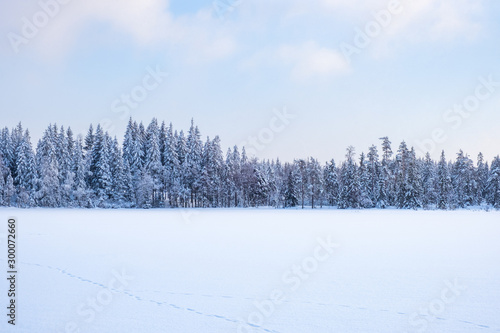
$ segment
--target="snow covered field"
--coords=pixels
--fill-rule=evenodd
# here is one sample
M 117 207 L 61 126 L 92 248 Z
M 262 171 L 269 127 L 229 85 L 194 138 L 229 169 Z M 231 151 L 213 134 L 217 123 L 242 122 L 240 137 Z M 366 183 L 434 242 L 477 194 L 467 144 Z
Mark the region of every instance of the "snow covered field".
M 500 332 L 500 212 L 367 210 L 363 211 L 246 209 L 242 210 L 126 210 L 0 209 L 0 268 L 6 274 L 6 221 L 10 215 L 18 218 L 19 291 L 17 326 L 7 325 L 7 282 L 4 278 L 0 284 L 2 316 L 0 332 L 236 332 Z

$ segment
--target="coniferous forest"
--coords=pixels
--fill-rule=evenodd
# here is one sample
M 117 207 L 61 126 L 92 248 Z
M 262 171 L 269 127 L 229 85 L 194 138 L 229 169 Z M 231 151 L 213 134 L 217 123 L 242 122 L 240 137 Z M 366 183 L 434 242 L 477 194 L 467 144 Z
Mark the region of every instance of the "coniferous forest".
M 316 158 L 300 159 L 284 163 L 278 160 L 262 161 L 247 156 L 244 148 L 240 149 L 236 146 L 223 154 L 219 137 L 203 141 L 197 126 L 192 122 L 188 132 L 174 130 L 172 126 L 153 119 L 147 127 L 130 119 L 122 143 L 113 138 L 98 125 L 95 129 L 91 125 L 86 135 L 75 137 L 71 129 L 50 124 L 33 150 L 29 132 L 20 125 L 11 130 L 4 128 L 0 136 L 0 206 L 32 207 L 139 208 L 174 207 L 251 207 L 270 206 L 278 208 L 299 207 L 337 207 L 341 209 L 355 208 L 450 209 L 476 207 L 500 209 L 500 157 L 495 157 L 490 167 L 480 153 L 475 164 L 462 150 L 449 162 L 443 151 L 439 161 L 433 161 L 428 153 L 424 158 L 417 158 L 414 148 L 409 148 L 404 141 L 394 149 L 387 137 L 381 138 L 381 151 L 373 144 L 367 152 L 356 155 L 353 147 L 348 147 L 345 160 L 339 163 L 332 160 L 321 166 Z

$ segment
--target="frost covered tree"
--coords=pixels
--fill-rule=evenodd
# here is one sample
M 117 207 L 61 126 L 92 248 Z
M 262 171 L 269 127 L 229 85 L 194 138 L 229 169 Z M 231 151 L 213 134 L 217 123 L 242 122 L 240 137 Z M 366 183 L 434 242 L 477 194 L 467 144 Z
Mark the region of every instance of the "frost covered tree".
M 296 167 L 294 167 L 294 164 L 287 164 L 285 167 L 285 172 L 287 176 L 286 183 L 286 187 L 284 195 L 285 197 L 284 203 L 284 207 L 296 207 L 299 203 L 299 188 L 298 190 L 300 179 L 300 174 Z
M 467 156 L 466 156 L 461 149 L 457 155 L 456 163 L 454 163 L 451 174 L 452 184 L 453 187 L 455 204 L 459 207 L 462 208 L 473 205 L 474 199 L 474 168 L 472 160 Z
M 489 176 L 487 183 L 486 192 L 486 198 L 487 202 L 495 208 L 500 210 L 500 157 L 496 156 L 491 164 L 491 168 Z
M 184 133 L 182 130 L 177 134 L 179 135 L 175 134 L 177 144 L 176 148 L 178 160 L 179 167 L 177 171 L 177 176 L 179 183 L 175 187 L 174 191 L 180 206 L 185 208 L 189 207 L 190 199 L 191 195 L 186 172 L 188 163 L 186 157 L 188 152 Z
M 35 206 L 34 197 L 34 187 L 36 183 L 36 179 L 35 158 L 31 143 L 29 132 L 27 129 L 17 147 L 15 152 L 17 163 L 17 173 L 13 183 L 16 184 L 17 194 L 17 206 L 25 208 Z
M 353 208 L 360 208 L 360 189 L 359 178 L 356 165 L 354 161 L 355 149 L 351 146 L 347 147 L 346 160 L 342 165 L 340 169 L 340 186 L 339 201 L 338 205 L 340 209 Z
M 163 201 L 163 169 L 160 145 L 159 136 L 160 138 L 160 130 L 156 118 L 154 118 L 149 125 L 146 131 L 145 156 L 145 161 L 144 165 L 145 171 L 151 178 L 152 186 L 150 190 L 152 196 L 151 201 L 153 207 L 159 207 Z
M 147 209 L 152 208 L 153 204 L 153 195 L 154 181 L 150 174 L 143 168 L 141 172 L 140 178 L 138 183 L 136 192 L 137 202 L 137 207 Z
M 370 176 L 366 159 L 364 153 L 361 153 L 360 158 L 359 166 L 357 170 L 358 170 L 359 187 L 359 199 L 358 197 L 360 207 L 365 208 L 372 208 L 374 205 L 371 199 L 370 190 Z
M 10 162 L 9 166 L 12 177 L 14 182 L 14 186 L 18 186 L 17 182 L 16 184 L 18 164 L 19 166 L 18 156 L 17 152 L 18 152 L 23 141 L 23 133 L 24 131 L 20 122 L 16 127 L 12 129 L 10 141 L 11 148 L 10 146 L 11 157 L 9 161 Z
M 271 199 L 272 205 L 276 208 L 285 207 L 285 201 L 286 179 L 284 170 L 283 166 L 281 162 L 278 158 L 271 168 L 273 168 L 274 186 L 274 190 Z
M 338 202 L 339 190 L 339 182 L 337 170 L 334 159 L 330 160 L 332 161 L 327 162 L 324 168 L 324 177 L 325 195 L 329 206 L 336 206 Z
M 186 142 L 186 151 L 184 164 L 185 180 L 187 186 L 189 190 L 190 198 L 189 203 L 190 207 L 196 207 L 201 186 L 202 180 L 201 181 L 202 164 L 203 144 L 200 137 L 200 133 L 198 127 L 194 125 L 194 121 L 192 119 Z
M 59 133 L 55 138 L 55 144 L 59 169 L 59 180 L 61 195 L 61 206 L 66 207 L 73 205 L 73 199 L 72 195 L 73 191 L 74 175 L 71 169 L 72 167 L 72 153 L 67 135 L 67 133 L 61 125 Z M 57 132 L 57 127 L 55 127 L 53 132 Z
M 241 207 L 249 207 L 251 199 L 251 193 L 254 181 L 254 170 L 247 156 L 245 147 L 242 147 L 241 158 L 241 192 L 242 202 Z
M 110 173 L 112 177 L 111 182 L 111 195 L 110 193 L 111 203 L 112 207 L 117 208 L 124 207 L 128 207 L 130 202 L 130 197 L 127 193 L 129 189 L 134 189 L 127 186 L 127 182 L 131 180 L 130 175 L 127 175 L 126 172 L 121 152 L 116 136 L 111 142 L 110 151 L 110 159 L 109 163 Z
M 15 201 L 15 193 L 16 191 L 14 183 L 14 178 L 12 177 L 13 165 L 17 159 L 15 156 L 15 148 L 16 144 L 13 142 L 13 138 L 18 137 L 19 134 L 11 134 L 8 128 L 4 128 L 1 132 L 0 137 L 0 204 L 3 206 L 12 206 Z M 19 123 L 18 127 L 20 127 Z
M 92 149 L 94 142 L 94 133 L 93 126 L 94 125 L 90 124 L 89 128 L 84 140 L 84 144 L 83 148 L 85 152 L 90 152 Z
M 405 204 L 405 199 L 407 188 L 407 184 L 408 180 L 407 176 L 409 160 L 409 150 L 404 140 L 400 145 L 396 156 L 395 165 L 395 184 L 396 200 L 396 204 L 398 208 L 404 208 Z
M 169 207 L 177 207 L 178 188 L 181 186 L 180 169 L 180 164 L 177 152 L 177 140 L 174 134 L 172 125 L 171 123 L 166 131 L 165 138 L 164 149 L 162 158 L 163 162 L 163 181 Z
M 73 188 L 73 195 L 74 205 L 77 207 L 90 207 L 89 196 L 89 192 L 86 181 L 86 176 L 88 172 L 86 166 L 84 155 L 84 150 L 81 138 L 78 138 L 75 142 L 74 147 L 74 151 L 72 159 L 72 171 L 74 175 Z
M 137 128 L 136 133 L 136 139 L 139 147 L 141 151 L 141 157 L 139 169 L 142 174 L 143 169 L 142 169 L 145 163 L 146 157 L 146 130 L 142 121 L 135 127 Z
M 307 175 L 307 164 L 305 160 L 304 159 L 294 160 L 294 162 L 297 175 L 299 193 L 300 197 L 301 208 L 304 209 L 306 196 L 307 194 L 307 186 L 308 188 L 307 180 L 308 182 Z
M 367 170 L 368 174 L 367 187 L 368 195 L 372 204 L 371 203 L 371 207 L 377 206 L 379 201 L 381 181 L 381 165 L 379 159 L 378 151 L 376 146 L 372 145 L 369 149 L 367 156 Z
M 259 163 L 256 158 L 252 158 L 253 176 L 250 199 L 251 206 L 255 207 L 262 206 L 270 206 L 269 197 L 273 190 L 273 183 L 271 179 L 270 167 L 268 162 Z
M 393 153 L 391 147 L 391 143 L 387 137 L 384 137 L 379 140 L 382 140 L 382 149 L 383 153 L 381 167 L 381 171 L 379 185 L 379 192 L 377 200 L 377 207 L 381 208 L 385 208 L 393 204 L 395 195 L 394 190 L 393 164 L 392 157 Z
M 55 144 L 57 134 L 54 130 L 52 126 L 49 126 L 45 132 L 37 147 L 36 154 L 37 176 L 38 182 L 35 195 L 35 199 L 40 206 L 45 207 L 59 207 L 61 204 L 61 196 L 59 176 L 59 167 Z
M 123 159 L 128 163 L 134 182 L 138 182 L 141 177 L 142 162 L 143 156 L 142 141 L 140 138 L 139 129 L 137 123 L 132 121 L 132 118 L 130 118 L 127 126 L 123 142 Z
M 8 206 L 8 204 L 4 201 L 4 197 L 5 181 L 3 176 L 1 176 L 0 179 L 0 206 Z M 0 163 L 4 163 L 2 162 L 0 162 Z
M 0 156 L 2 159 L 2 167 L 5 168 L 9 168 L 9 173 L 10 171 L 10 166 L 12 162 L 13 157 L 13 153 L 10 133 L 9 129 L 6 127 L 1 130 L 0 135 Z M 6 178 L 6 173 L 5 176 Z
M 429 209 L 436 204 L 437 197 L 436 194 L 436 169 L 435 162 L 431 158 L 429 153 L 426 153 L 423 163 L 421 175 L 422 183 L 422 204 L 425 209 Z
M 225 165 L 220 144 L 220 140 L 217 135 L 213 140 L 207 139 L 203 149 L 201 165 L 202 165 L 201 177 L 202 201 L 204 202 L 203 206 L 213 207 L 217 207 L 221 206 L 224 190 L 224 179 L 223 177 L 225 173 L 224 167 Z
M 307 167 L 308 181 L 307 179 L 308 193 L 309 199 L 311 206 L 311 208 L 315 208 L 318 204 L 322 207 L 322 199 L 324 190 L 324 186 L 322 170 L 318 161 L 312 157 L 308 159 Z
M 102 128 L 99 124 L 96 129 L 94 144 L 90 153 L 90 164 L 89 169 L 91 176 L 90 184 L 95 200 L 96 205 L 99 207 L 107 207 L 112 191 L 112 177 L 110 167 L 110 143 L 111 139 L 109 138 L 108 134 L 103 132 Z
M 230 198 L 230 206 L 239 207 L 241 198 L 241 183 L 242 185 L 241 176 L 241 157 L 237 146 L 234 146 L 232 152 L 229 148 L 226 157 L 226 162 L 228 173 L 227 179 L 228 183 L 227 194 Z
M 4 185 L 3 186 L 3 204 L 6 206 L 11 206 L 14 204 L 15 198 L 15 189 L 13 179 L 10 173 L 10 171 L 7 176 L 7 178 Z
M 416 209 L 422 207 L 421 196 L 422 193 L 421 178 L 419 166 L 414 148 L 412 147 L 408 155 L 406 175 L 402 186 L 404 194 L 402 208 L 412 209 Z
M 137 196 L 136 189 L 130 167 L 127 161 L 122 158 L 123 172 L 123 187 L 124 195 L 123 193 L 124 200 L 124 204 L 126 208 L 133 207 L 137 202 Z
M 8 206 L 7 202 L 5 202 L 4 197 L 4 191 L 6 188 L 6 180 L 8 176 L 9 174 L 10 176 L 10 171 L 8 167 L 5 164 L 3 156 L 1 154 L 3 154 L 1 151 L 0 154 L 0 206 Z
M 488 177 L 489 169 L 488 163 L 484 161 L 484 157 L 482 153 L 479 153 L 477 159 L 477 166 L 474 172 L 474 205 L 481 205 L 485 198 L 485 190 L 487 186 Z
M 451 183 L 451 179 L 449 173 L 448 164 L 446 160 L 444 151 L 442 151 L 441 157 L 437 169 L 437 184 L 436 182 L 437 188 L 436 190 L 437 194 L 437 207 L 444 210 L 450 208 L 450 199 L 452 187 Z

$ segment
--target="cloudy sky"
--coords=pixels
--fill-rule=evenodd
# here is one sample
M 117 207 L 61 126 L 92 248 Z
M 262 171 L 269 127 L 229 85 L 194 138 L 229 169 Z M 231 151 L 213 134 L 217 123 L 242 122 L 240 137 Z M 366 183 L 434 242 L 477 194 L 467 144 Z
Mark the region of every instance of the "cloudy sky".
M 30 129 L 35 141 L 49 122 L 70 127 L 77 133 L 85 133 L 89 123 L 104 123 L 111 133 L 121 138 L 129 116 L 147 123 L 153 117 L 173 123 L 177 129 L 186 129 L 193 117 L 205 137 L 220 134 L 224 147 L 245 144 L 250 152 L 261 158 L 280 158 L 285 160 L 312 155 L 323 161 L 332 158 L 343 159 L 346 146 L 353 144 L 360 153 L 383 136 L 390 136 L 394 151 L 403 139 L 421 154 L 429 149 L 435 158 L 443 148 L 450 159 L 461 148 L 474 158 L 480 150 L 490 159 L 500 152 L 500 40 L 500 2 L 491 0 L 420 0 L 416 1 L 342 0 L 215 0 L 58 0 L 0 2 L 0 50 L 1 126 L 13 127 L 20 121 Z

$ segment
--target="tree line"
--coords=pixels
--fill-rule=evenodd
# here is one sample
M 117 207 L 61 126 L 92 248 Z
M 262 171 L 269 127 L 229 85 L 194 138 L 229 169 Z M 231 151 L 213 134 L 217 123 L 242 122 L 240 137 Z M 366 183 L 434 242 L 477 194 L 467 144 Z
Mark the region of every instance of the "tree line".
M 240 151 L 236 145 L 223 154 L 219 137 L 202 139 L 198 128 L 192 121 L 188 132 L 174 130 L 172 124 L 159 123 L 154 118 L 147 127 L 130 119 L 121 145 L 98 125 L 95 130 L 91 124 L 86 135 L 74 137 L 72 129 L 49 125 L 33 150 L 29 132 L 20 124 L 11 130 L 4 128 L 0 134 L 0 205 L 20 207 L 152 208 L 163 207 L 252 207 L 269 206 L 278 208 L 299 207 L 337 207 L 341 209 L 353 208 L 452 209 L 475 206 L 500 209 L 500 156 L 495 157 L 490 166 L 479 153 L 476 164 L 461 150 L 453 161 L 447 161 L 443 150 L 439 161 L 432 160 L 429 153 L 422 159 L 403 141 L 394 153 L 387 137 L 381 138 L 381 153 L 374 144 L 356 158 L 354 147 L 348 147 L 345 160 L 337 165 L 333 159 L 322 166 L 316 158 L 300 159 L 283 163 L 278 160 L 261 160 L 247 156 L 244 146 Z

